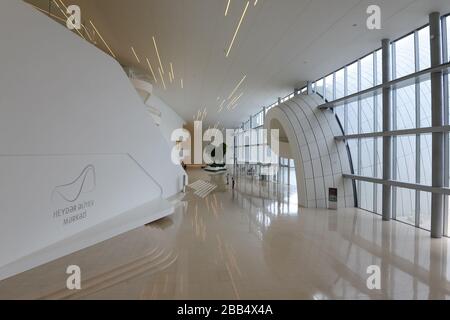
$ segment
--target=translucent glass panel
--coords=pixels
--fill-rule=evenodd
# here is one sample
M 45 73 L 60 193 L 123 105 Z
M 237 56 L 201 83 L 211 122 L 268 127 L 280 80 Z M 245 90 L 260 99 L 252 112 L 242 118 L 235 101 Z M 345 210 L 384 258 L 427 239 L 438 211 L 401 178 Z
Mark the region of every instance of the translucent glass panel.
M 363 182 L 361 180 L 360 185 L 360 193 L 361 195 L 359 200 L 360 206 L 360 208 L 369 211 L 373 212 L 374 210 L 374 185 L 373 183 Z
M 333 73 L 325 78 L 325 99 L 328 101 L 333 101 L 334 99 L 334 88 L 333 84 L 334 78 Z
M 296 187 L 297 185 L 297 179 L 296 175 L 295 164 L 294 160 L 291 159 L 290 162 L 290 185 Z
M 342 98 L 346 95 L 345 92 L 345 71 L 344 69 L 340 69 L 340 70 L 336 72 L 336 99 L 338 99 Z
M 383 138 L 379 138 L 376 138 L 376 146 L 375 150 L 376 154 L 376 172 L 375 177 L 378 178 L 382 179 L 383 177 Z
M 377 184 L 376 187 L 376 193 L 375 195 L 377 199 L 376 200 L 376 207 L 374 211 L 376 213 L 380 215 L 382 214 L 382 185 Z
M 375 130 L 373 131 L 378 132 L 384 131 L 383 130 L 383 107 L 382 96 L 381 94 L 376 96 L 376 102 L 375 109 L 376 113 L 375 117 L 376 119 Z
M 265 130 L 257 130 L 258 139 L 258 143 L 261 144 L 267 144 L 268 134 L 269 133 Z
M 248 121 L 244 123 L 243 129 L 246 131 L 250 129 L 250 121 Z
M 359 166 L 358 149 L 359 151 L 358 145 L 358 141 L 357 139 L 353 139 L 348 141 L 348 146 L 350 150 L 354 172 L 354 174 L 359 175 Z
M 347 112 L 347 116 L 349 116 L 345 119 L 346 123 L 346 127 L 347 129 L 345 133 L 349 135 L 354 134 L 358 134 L 358 102 L 354 102 L 347 105 L 346 104 Z
M 403 182 L 412 183 L 416 183 L 416 136 L 400 136 L 396 138 L 397 150 L 396 158 L 397 166 L 397 171 L 396 180 Z
M 358 63 L 356 62 L 347 67 L 347 83 L 348 91 L 347 95 L 355 94 L 358 90 Z
M 374 86 L 374 56 L 375 55 L 371 54 L 362 59 L 361 62 L 361 90 L 364 90 L 370 88 Z
M 420 184 L 431 186 L 432 184 L 432 174 L 431 176 L 432 170 L 432 134 L 421 134 L 420 137 Z
M 405 37 L 395 42 L 395 57 L 394 55 L 395 63 L 395 70 L 396 68 L 395 78 L 399 78 L 415 72 L 415 51 L 414 34 Z
M 334 109 L 337 118 L 339 122 L 342 127 L 342 130 L 344 130 L 345 120 L 345 108 L 342 106 L 340 106 Z
M 430 68 L 431 64 L 430 49 L 430 31 L 429 26 L 418 31 L 418 45 L 419 69 L 421 70 L 425 69 Z
M 375 161 L 374 138 L 369 138 L 365 139 L 361 139 L 360 143 L 361 147 L 360 171 L 360 175 L 363 176 L 370 177 L 374 177 L 375 169 Z
M 383 77 L 382 76 L 382 52 L 383 51 L 379 50 L 374 54 L 376 54 L 376 58 L 377 62 L 376 66 L 377 68 L 377 78 L 376 85 L 378 85 L 382 84 Z
M 263 111 L 259 113 L 252 118 L 252 129 L 257 128 L 264 125 L 264 116 Z
M 416 98 L 415 94 L 416 86 L 414 85 L 413 85 L 399 89 L 397 89 L 395 94 L 396 98 L 396 120 L 394 123 L 396 124 L 395 129 L 397 130 L 410 129 L 416 127 Z
M 352 139 L 348 141 L 348 144 L 350 151 L 352 159 L 354 174 L 367 177 L 382 178 L 383 172 L 383 151 L 382 138 L 367 138 L 363 139 Z
M 371 133 L 375 131 L 374 129 L 375 121 L 375 102 L 376 102 L 374 97 L 369 97 L 371 98 L 366 98 L 360 101 L 361 107 L 360 111 L 361 113 L 361 132 L 359 133 Z
M 425 192 L 419 192 L 420 196 L 420 219 L 419 224 L 420 228 L 426 229 L 427 230 L 431 230 L 431 193 Z
M 413 225 L 415 225 L 415 192 L 414 190 L 399 188 L 395 188 L 396 200 L 396 219 L 403 222 Z
M 324 97 L 324 79 L 323 79 L 316 81 L 316 90 L 315 88 L 316 93 L 323 97 Z
M 431 114 L 431 81 L 429 80 L 418 84 L 418 89 L 420 93 L 420 127 L 431 127 L 432 125 Z

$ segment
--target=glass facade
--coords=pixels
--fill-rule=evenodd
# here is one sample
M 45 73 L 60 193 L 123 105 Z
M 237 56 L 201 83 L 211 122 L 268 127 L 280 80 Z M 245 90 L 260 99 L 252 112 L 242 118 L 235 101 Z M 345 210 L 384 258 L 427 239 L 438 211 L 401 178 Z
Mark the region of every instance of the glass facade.
M 374 96 L 361 98 L 355 102 L 345 103 L 334 108 L 335 113 L 343 127 L 353 164 L 354 175 L 365 177 L 382 179 L 382 160 L 383 154 L 381 137 L 376 137 L 376 133 L 382 131 L 382 95 L 374 91 Z M 393 180 L 411 184 L 431 186 L 432 158 L 432 138 L 431 133 L 412 135 L 393 136 Z M 410 85 L 393 89 L 392 94 L 392 122 L 393 130 L 402 130 L 431 127 L 431 80 L 422 80 Z M 334 100 L 374 87 L 382 83 L 382 74 L 381 49 L 370 54 L 326 77 L 326 88 L 335 88 Z M 398 79 L 430 67 L 430 31 L 428 25 L 396 41 L 391 43 L 392 63 L 392 78 Z M 393 188 L 393 215 L 396 220 L 430 230 L 431 193 L 402 188 Z M 358 201 L 358 206 L 363 209 L 380 214 L 382 202 L 382 185 L 361 181 L 356 181 Z M 448 17 L 443 20 L 443 26 L 448 30 Z M 449 58 L 444 45 L 444 56 L 446 62 Z M 326 101 L 332 101 L 330 93 L 325 95 Z M 375 137 L 362 137 L 363 134 L 373 134 Z M 448 91 L 445 99 L 448 107 Z M 315 82 L 320 84 L 323 79 Z M 331 84 L 328 79 L 334 79 Z M 449 43 L 448 36 L 445 43 Z
M 343 103 L 334 107 L 334 112 L 342 128 L 351 157 L 353 168 L 352 174 L 363 177 L 383 179 L 383 138 L 376 134 L 382 132 L 382 92 L 374 90 L 372 96 L 365 96 L 348 103 Z M 314 82 L 312 89 L 328 103 L 382 84 L 382 53 L 380 48 L 373 52 L 342 68 Z M 414 185 L 431 186 L 432 160 L 432 132 L 425 132 L 417 134 L 393 134 L 393 180 Z M 403 130 L 427 129 L 431 127 L 431 82 L 429 78 L 419 80 L 406 86 L 401 86 L 392 89 L 392 126 L 394 131 Z M 431 64 L 430 51 L 430 33 L 429 26 L 425 26 L 391 43 L 392 67 L 392 79 L 399 79 L 429 68 Z M 431 228 L 430 218 L 431 214 L 431 193 L 407 188 L 393 187 L 393 215 L 394 219 L 428 230 Z M 382 201 L 382 184 L 362 181 L 356 181 L 358 207 L 381 215 Z M 448 50 L 450 46 L 450 16 L 442 17 L 443 35 L 443 62 L 450 61 Z M 447 70 L 444 77 L 445 93 L 444 103 L 446 107 L 445 124 L 449 124 L 449 112 L 450 82 Z M 446 184 L 450 185 L 449 163 L 450 155 L 450 137 L 446 132 Z M 450 231 L 450 222 L 448 218 L 449 204 L 447 199 L 446 208 L 447 221 Z M 293 93 L 280 101 L 286 101 L 294 96 Z M 305 93 L 307 89 L 303 88 L 297 94 Z M 277 107 L 278 102 L 267 108 Z M 282 173 L 283 179 L 287 177 Z

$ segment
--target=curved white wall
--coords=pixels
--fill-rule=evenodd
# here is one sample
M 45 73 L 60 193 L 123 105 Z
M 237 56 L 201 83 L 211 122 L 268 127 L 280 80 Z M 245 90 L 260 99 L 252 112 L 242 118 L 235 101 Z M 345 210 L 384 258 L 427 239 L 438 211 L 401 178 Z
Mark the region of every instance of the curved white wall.
M 342 174 L 350 172 L 350 163 L 345 143 L 335 141 L 334 137 L 342 134 L 337 121 L 332 111 L 322 111 L 316 108 L 324 102 L 318 95 L 300 95 L 269 110 L 265 120 L 265 129 L 271 129 L 271 123 L 280 123 L 289 141 L 290 153 L 295 162 L 296 168 L 298 190 L 299 206 L 311 208 L 326 208 L 328 204 L 328 188 L 338 188 L 338 207 L 354 207 L 354 201 L 353 186 L 351 181 L 343 179 Z
M 169 214 L 173 211 L 164 199 L 181 191 L 184 172 L 181 167 L 171 163 L 171 150 L 121 66 L 113 59 L 22 1 L 4 0 L 0 2 L 0 42 L 2 47 L 0 62 L 0 279 L 69 253 Z

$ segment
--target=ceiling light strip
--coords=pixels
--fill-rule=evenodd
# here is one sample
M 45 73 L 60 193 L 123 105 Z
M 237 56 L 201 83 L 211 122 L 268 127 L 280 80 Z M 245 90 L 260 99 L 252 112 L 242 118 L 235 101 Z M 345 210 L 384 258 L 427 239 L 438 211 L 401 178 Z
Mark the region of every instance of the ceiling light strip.
M 154 45 L 157 55 L 160 65 L 160 69 L 163 75 L 165 73 L 164 70 L 162 62 L 160 56 L 158 48 L 156 42 L 155 38 L 156 37 L 152 36 Z
M 236 92 L 245 80 L 247 77 L 247 75 L 244 75 L 244 76 L 238 84 L 231 93 L 228 98 L 228 99 L 232 99 L 231 98 Z
M 228 1 L 225 12 L 225 18 L 227 16 L 229 11 L 231 0 L 228 0 Z
M 172 78 L 175 79 L 174 72 L 173 64 L 171 61 L 170 66 L 171 70 Z
M 248 0 L 244 10 L 238 25 L 235 32 L 232 40 L 230 44 L 229 48 L 227 52 L 226 57 L 228 57 L 233 46 L 238 33 L 240 29 L 242 23 L 244 19 L 246 13 L 248 9 L 248 7 L 250 3 Z
M 106 42 L 94 24 L 90 19 L 89 21 L 90 23 L 93 28 L 109 51 L 114 58 L 116 58 L 116 56 L 112 50 Z
M 243 96 L 244 92 L 243 92 L 238 96 L 236 97 L 228 104 L 227 109 L 231 110 L 231 106 L 237 103 L 239 99 Z
M 164 79 L 161 69 L 161 68 L 158 67 L 159 72 L 163 85 L 165 90 L 167 89 Z
M 141 63 L 141 62 L 134 48 L 135 47 L 131 47 L 131 49 L 135 57 L 139 64 Z
M 183 78 L 180 79 L 181 87 L 183 90 L 184 88 L 184 82 Z
M 222 112 L 224 105 L 226 101 L 227 100 L 223 100 L 219 107 L 218 111 L 219 113 Z
M 156 84 L 157 82 L 158 84 L 158 81 L 155 74 L 151 64 L 148 58 L 146 58 L 147 63 L 154 79 Z

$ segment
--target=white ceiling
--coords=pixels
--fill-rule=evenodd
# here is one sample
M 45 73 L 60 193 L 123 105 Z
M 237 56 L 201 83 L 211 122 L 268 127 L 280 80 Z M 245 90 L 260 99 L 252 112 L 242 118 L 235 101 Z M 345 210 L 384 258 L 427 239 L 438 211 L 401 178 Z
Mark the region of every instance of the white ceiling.
M 144 57 L 149 58 L 157 76 L 156 94 L 168 104 L 187 121 L 192 121 L 200 110 L 207 109 L 206 125 L 213 125 L 220 120 L 221 126 L 236 127 L 245 119 L 289 93 L 309 80 L 314 80 L 378 48 L 383 37 L 395 39 L 416 28 L 426 24 L 428 13 L 437 10 L 443 14 L 450 12 L 450 1 L 446 0 L 259 0 L 256 6 L 252 0 L 228 59 L 225 55 L 247 0 L 232 0 L 228 16 L 224 16 L 227 0 L 73 0 L 82 6 L 84 22 L 92 19 L 103 36 L 117 56 L 120 63 L 142 69 L 150 74 Z M 381 6 L 383 17 L 383 30 L 370 31 L 366 27 L 366 8 L 373 3 Z M 225 109 L 218 114 L 219 104 L 226 99 L 245 74 L 246 79 L 235 95 L 245 92 L 235 109 L 231 111 Z M 152 35 L 156 38 L 165 71 L 167 90 L 163 89 L 157 68 L 159 64 L 153 44 Z M 173 63 L 176 80 L 170 85 L 168 73 L 170 61 Z M 131 50 L 132 45 L 142 61 L 139 65 Z M 180 78 L 184 79 L 184 89 L 181 89 Z

